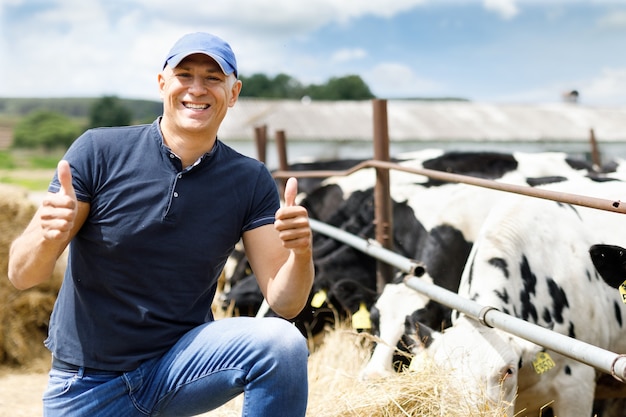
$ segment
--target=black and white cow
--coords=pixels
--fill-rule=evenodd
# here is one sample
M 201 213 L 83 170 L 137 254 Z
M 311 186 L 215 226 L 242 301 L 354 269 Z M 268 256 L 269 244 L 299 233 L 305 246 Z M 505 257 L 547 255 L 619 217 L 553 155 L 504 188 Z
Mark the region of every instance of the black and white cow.
M 623 215 L 524 196 L 512 196 L 498 203 L 490 212 L 473 246 L 461 279 L 459 295 L 554 331 L 612 351 L 624 352 L 626 348 L 626 307 L 615 290 L 606 285 L 596 272 L 588 253 L 591 245 L 610 241 L 622 244 L 626 243 L 626 219 Z M 509 416 L 523 409 L 526 415 L 537 415 L 541 408 L 549 404 L 556 416 L 591 416 L 597 375 L 593 368 L 497 329 L 487 327 L 462 314 L 453 314 L 453 325 L 442 333 L 433 332 L 429 347 L 416 353 L 416 367 L 424 354 L 450 369 L 453 376 L 448 388 L 456 394 L 463 393 L 466 397 L 470 413 L 482 407 L 505 406 Z M 626 191 L 623 183 L 593 183 L 582 181 L 558 186 L 563 190 L 612 199 Z M 539 358 L 547 359 L 554 366 L 539 374 L 532 365 Z
M 419 217 L 430 226 L 427 237 L 413 258 L 423 265 L 423 271 L 419 273 L 422 278 L 450 291 L 457 292 L 462 273 L 473 243 L 485 219 L 493 206 L 503 199 L 509 198 L 511 194 L 485 188 L 462 184 L 447 184 L 431 188 L 420 194 L 428 201 L 415 210 L 421 213 L 430 205 L 436 205 L 435 215 Z M 374 379 L 390 373 L 404 365 L 404 361 L 400 361 L 405 355 L 392 356 L 393 349 L 400 340 L 400 350 L 408 343 L 403 333 L 407 327 L 407 320 L 418 321 L 425 326 L 440 330 L 450 325 L 450 308 L 425 298 L 420 298 L 421 302 L 415 302 L 415 291 L 402 284 L 389 284 L 383 291 L 372 310 L 373 323 L 378 321 L 377 329 L 380 342 L 376 346 L 371 358 L 359 375 L 363 379 Z M 534 182 L 558 182 L 562 178 L 548 177 Z
M 433 221 L 423 220 L 431 223 L 429 232 L 413 258 L 422 265 L 418 273 L 422 279 L 451 291 L 457 292 L 463 268 L 479 229 L 491 207 L 496 201 L 505 195 L 501 192 L 463 184 L 447 184 L 421 193 L 428 199 L 437 194 L 440 206 L 432 217 Z M 413 319 L 429 327 L 440 330 L 450 325 L 451 308 L 428 299 L 400 282 L 387 284 L 372 309 L 372 321 L 375 325 L 374 334 L 379 338 L 370 359 L 360 374 L 360 378 L 365 380 L 383 377 L 406 364 L 403 358 L 405 354 L 394 355 L 397 344 L 402 352 L 408 343 L 404 338 L 407 316 L 413 315 Z M 443 187 L 445 194 L 438 194 Z
M 420 192 L 407 197 L 417 216 L 430 232 L 414 258 L 423 264 L 424 270 L 422 279 L 426 279 L 441 287 L 456 292 L 467 256 L 482 224 L 493 205 L 511 194 L 464 184 L 445 184 L 430 180 L 422 184 L 427 187 Z M 484 152 L 470 153 L 453 152 L 438 154 L 428 153 L 431 158 L 418 163 L 410 159 L 403 164 L 413 166 L 499 180 L 504 183 L 535 186 L 560 183 L 572 179 L 595 177 L 590 164 L 570 158 L 565 153 L 555 152 L 533 154 L 523 153 L 505 154 Z M 397 350 L 403 351 L 410 342 L 409 334 L 414 333 L 415 322 L 440 330 L 450 325 L 450 309 L 436 302 L 417 297 L 412 289 L 400 284 L 388 284 L 372 310 L 372 321 L 379 337 L 371 358 L 359 375 L 363 379 L 378 378 L 401 368 L 406 362 L 404 353 L 396 354 Z

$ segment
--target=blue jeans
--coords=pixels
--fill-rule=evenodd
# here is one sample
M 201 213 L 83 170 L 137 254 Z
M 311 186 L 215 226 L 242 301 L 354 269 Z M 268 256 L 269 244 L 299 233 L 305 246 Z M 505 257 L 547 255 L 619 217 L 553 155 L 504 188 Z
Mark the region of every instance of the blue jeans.
M 193 416 L 216 408 L 244 392 L 242 416 L 253 417 L 257 416 L 290 417 L 305 416 L 308 396 L 307 365 L 308 350 L 306 341 L 297 328 L 287 321 L 279 318 L 236 317 L 222 319 L 199 326 L 186 334 L 163 356 L 144 362 L 135 370 L 123 373 L 90 372 L 81 368 L 77 371 L 51 369 L 48 386 L 43 397 L 44 417 L 100 417 Z

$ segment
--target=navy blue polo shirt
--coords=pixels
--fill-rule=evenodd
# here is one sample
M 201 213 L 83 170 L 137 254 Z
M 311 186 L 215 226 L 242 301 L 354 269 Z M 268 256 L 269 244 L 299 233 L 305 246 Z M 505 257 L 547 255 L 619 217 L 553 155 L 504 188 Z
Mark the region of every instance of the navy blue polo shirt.
M 90 204 L 90 213 L 84 225 L 70 244 L 68 267 L 51 318 L 46 346 L 60 359 L 77 365 L 115 371 L 133 370 L 143 361 L 160 355 L 166 351 L 185 333 L 196 326 L 213 319 L 211 308 L 218 276 L 244 231 L 272 223 L 280 203 L 275 182 L 266 167 L 258 161 L 240 154 L 218 140 L 214 148 L 191 167 L 183 169 L 180 160 L 163 142 L 158 119 L 150 125 L 89 130 L 76 140 L 64 157 L 70 164 L 77 198 Z M 60 187 L 56 175 L 48 190 L 56 193 Z

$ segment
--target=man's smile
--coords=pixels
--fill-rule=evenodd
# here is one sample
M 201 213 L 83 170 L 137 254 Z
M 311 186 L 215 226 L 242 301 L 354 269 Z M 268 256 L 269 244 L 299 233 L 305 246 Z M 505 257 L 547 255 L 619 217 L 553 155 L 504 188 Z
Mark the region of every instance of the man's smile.
M 199 103 L 183 102 L 183 106 L 189 109 L 196 110 L 204 110 L 209 108 L 211 106 L 210 105 L 205 103 L 203 104 Z

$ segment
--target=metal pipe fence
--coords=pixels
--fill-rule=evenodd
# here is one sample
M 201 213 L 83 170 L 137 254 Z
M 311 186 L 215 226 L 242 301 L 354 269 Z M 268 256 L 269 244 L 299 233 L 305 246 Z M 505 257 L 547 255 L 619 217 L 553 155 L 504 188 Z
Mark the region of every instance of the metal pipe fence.
M 558 333 L 501 312 L 490 306 L 484 306 L 462 297 L 455 293 L 433 284 L 425 282 L 415 276 L 416 269 L 423 267 L 420 263 L 397 254 L 383 247 L 376 241 L 363 239 L 337 228 L 314 219 L 310 219 L 311 228 L 315 231 L 328 236 L 367 254 L 379 260 L 387 263 L 408 274 L 404 282 L 408 287 L 425 295 L 431 299 L 461 312 L 487 326 L 497 328 L 542 346 L 578 361 L 593 367 L 598 370 L 611 375 L 622 383 L 626 380 L 626 355 L 618 354 Z

